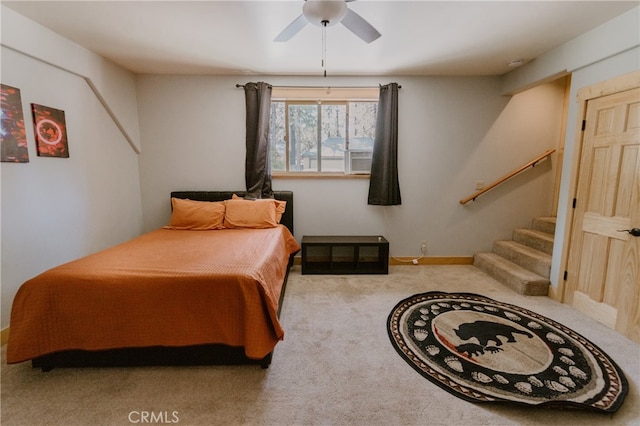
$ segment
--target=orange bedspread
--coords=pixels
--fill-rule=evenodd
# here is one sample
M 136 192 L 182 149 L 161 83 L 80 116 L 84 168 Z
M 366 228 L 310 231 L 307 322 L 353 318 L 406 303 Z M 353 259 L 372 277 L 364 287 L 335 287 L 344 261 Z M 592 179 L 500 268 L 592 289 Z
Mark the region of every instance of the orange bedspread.
M 246 357 L 259 359 L 271 352 L 284 333 L 277 316 L 278 303 L 290 255 L 299 250 L 299 245 L 285 226 L 267 229 L 238 229 L 207 231 L 182 231 L 159 229 L 114 247 L 49 270 L 23 284 L 15 297 L 12 308 L 7 357 L 8 363 L 17 363 L 50 353 L 71 349 L 96 350 L 131 347 L 170 346 L 185 346 L 213 343 L 244 347 Z

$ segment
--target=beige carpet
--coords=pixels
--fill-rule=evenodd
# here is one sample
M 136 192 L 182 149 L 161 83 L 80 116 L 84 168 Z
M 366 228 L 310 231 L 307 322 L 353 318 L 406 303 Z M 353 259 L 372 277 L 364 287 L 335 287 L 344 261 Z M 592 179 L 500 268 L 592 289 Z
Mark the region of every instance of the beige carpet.
M 276 349 L 271 367 L 267 371 L 255 366 L 121 368 L 117 369 L 58 369 L 45 374 L 31 368 L 29 363 L 7 366 L 2 355 L 1 425 L 120 425 L 143 424 L 139 412 L 153 413 L 154 419 L 180 425 L 499 425 L 515 424 L 548 425 L 640 425 L 640 346 L 573 309 L 544 297 L 529 297 L 516 294 L 473 266 L 391 266 L 389 276 L 333 276 L 301 275 L 297 266 L 291 272 L 282 317 L 287 336 Z M 410 295 L 432 290 L 479 293 L 494 299 L 522 306 L 558 321 L 580 333 L 608 352 L 626 374 L 630 387 L 625 403 L 615 415 L 608 415 L 579 411 L 544 410 L 500 405 L 476 405 L 454 397 L 419 375 L 396 353 L 389 340 L 386 329 L 386 318 L 397 302 Z

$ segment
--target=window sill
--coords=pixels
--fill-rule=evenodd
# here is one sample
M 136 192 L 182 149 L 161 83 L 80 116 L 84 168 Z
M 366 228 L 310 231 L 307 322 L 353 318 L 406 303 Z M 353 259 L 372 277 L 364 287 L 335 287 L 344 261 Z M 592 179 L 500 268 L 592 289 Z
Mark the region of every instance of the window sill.
M 271 177 L 274 179 L 284 178 L 289 179 L 369 179 L 371 174 L 347 174 L 339 172 L 333 172 L 335 173 L 327 172 L 274 172 Z

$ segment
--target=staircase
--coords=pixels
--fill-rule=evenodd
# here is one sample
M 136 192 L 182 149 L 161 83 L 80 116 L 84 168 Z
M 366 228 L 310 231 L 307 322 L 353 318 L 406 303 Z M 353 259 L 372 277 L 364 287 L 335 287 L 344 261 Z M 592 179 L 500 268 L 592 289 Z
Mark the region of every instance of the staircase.
M 520 294 L 536 296 L 547 295 L 550 282 L 551 255 L 553 247 L 556 219 L 555 217 L 543 217 L 532 220 L 532 229 L 517 229 L 513 231 L 513 239 L 509 241 L 496 241 L 491 252 L 484 252 L 476 253 L 474 257 L 474 265 Z

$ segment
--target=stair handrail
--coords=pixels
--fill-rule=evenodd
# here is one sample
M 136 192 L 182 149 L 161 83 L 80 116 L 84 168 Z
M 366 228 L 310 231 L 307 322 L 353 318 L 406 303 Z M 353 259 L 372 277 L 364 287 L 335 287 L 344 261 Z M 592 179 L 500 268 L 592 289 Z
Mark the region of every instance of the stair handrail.
M 499 179 L 474 193 L 467 197 L 460 200 L 460 204 L 465 204 L 471 201 L 475 201 L 476 198 L 506 181 L 524 171 L 530 167 L 535 167 L 536 164 L 548 157 L 556 151 L 556 149 L 549 149 L 542 154 L 518 168 L 505 175 Z

